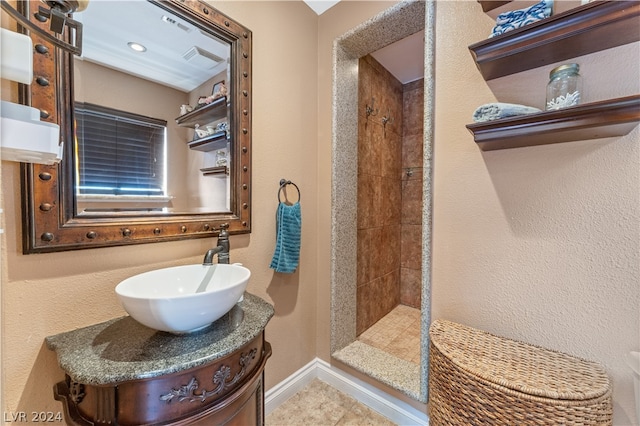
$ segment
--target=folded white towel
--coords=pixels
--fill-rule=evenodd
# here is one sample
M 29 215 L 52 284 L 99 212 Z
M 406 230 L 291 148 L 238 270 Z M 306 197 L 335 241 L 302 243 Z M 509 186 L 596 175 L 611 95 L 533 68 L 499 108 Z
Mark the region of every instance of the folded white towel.
M 523 105 L 506 103 L 491 103 L 485 104 L 477 108 L 473 114 L 473 120 L 476 122 L 484 122 L 504 118 L 542 112 L 540 109 Z

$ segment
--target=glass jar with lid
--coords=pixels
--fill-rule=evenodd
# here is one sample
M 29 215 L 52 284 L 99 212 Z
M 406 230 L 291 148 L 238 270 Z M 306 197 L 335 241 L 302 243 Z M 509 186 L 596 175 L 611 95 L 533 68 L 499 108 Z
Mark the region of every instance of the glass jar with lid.
M 580 104 L 582 92 L 582 79 L 579 73 L 579 64 L 574 63 L 559 66 L 550 71 L 550 80 L 547 86 L 546 103 L 546 110 L 556 110 Z

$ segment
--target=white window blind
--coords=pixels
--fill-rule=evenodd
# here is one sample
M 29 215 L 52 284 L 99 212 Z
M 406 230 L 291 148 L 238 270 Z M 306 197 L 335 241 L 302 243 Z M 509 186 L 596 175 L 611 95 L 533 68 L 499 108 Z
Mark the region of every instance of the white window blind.
M 165 160 L 166 121 L 91 104 L 75 102 L 75 110 L 77 147 L 78 195 L 105 195 L 165 196 Z

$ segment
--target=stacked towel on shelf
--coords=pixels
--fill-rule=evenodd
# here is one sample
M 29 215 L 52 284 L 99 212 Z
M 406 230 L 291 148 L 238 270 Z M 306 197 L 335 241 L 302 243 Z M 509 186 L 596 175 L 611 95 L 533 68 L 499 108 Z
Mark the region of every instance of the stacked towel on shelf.
M 485 122 L 499 119 L 542 112 L 540 109 L 523 105 L 506 103 L 491 103 L 485 104 L 477 108 L 473 114 L 473 120 L 476 122 Z
M 510 11 L 499 14 L 496 20 L 496 25 L 491 33 L 490 38 L 507 32 L 524 26 L 551 16 L 553 4 L 553 0 L 543 0 L 527 8 Z
M 297 268 L 299 259 L 301 235 L 301 209 L 299 201 L 292 205 L 280 202 L 277 209 L 277 216 L 276 245 L 270 268 L 282 273 L 293 273 Z

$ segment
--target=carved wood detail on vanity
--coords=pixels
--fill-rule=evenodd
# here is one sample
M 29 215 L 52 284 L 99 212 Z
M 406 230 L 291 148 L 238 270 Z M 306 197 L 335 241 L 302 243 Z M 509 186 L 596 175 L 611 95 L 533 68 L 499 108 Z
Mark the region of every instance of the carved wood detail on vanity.
M 255 356 L 257 349 L 256 347 L 245 353 L 240 354 L 239 364 L 241 368 L 229 381 L 233 369 L 229 366 L 223 364 L 214 374 L 211 381 L 216 385 L 214 389 L 207 391 L 206 384 L 203 385 L 204 389 L 200 389 L 200 385 L 194 374 L 187 385 L 183 385 L 178 388 L 174 388 L 166 394 L 160 395 L 160 400 L 170 403 L 174 401 L 174 397 L 178 402 L 199 402 L 203 403 L 208 399 L 219 394 L 222 395 L 224 391 L 229 389 L 239 381 L 244 376 L 248 365 Z
M 55 398 L 63 402 L 67 419 L 70 424 L 84 425 L 101 424 L 124 425 L 161 424 L 181 425 L 188 424 L 262 425 L 264 421 L 264 399 L 263 370 L 272 350 L 269 343 L 264 341 L 264 332 L 253 340 L 226 356 L 204 365 L 172 374 L 109 385 L 93 385 L 74 382 L 67 376 L 66 381 L 56 384 Z

